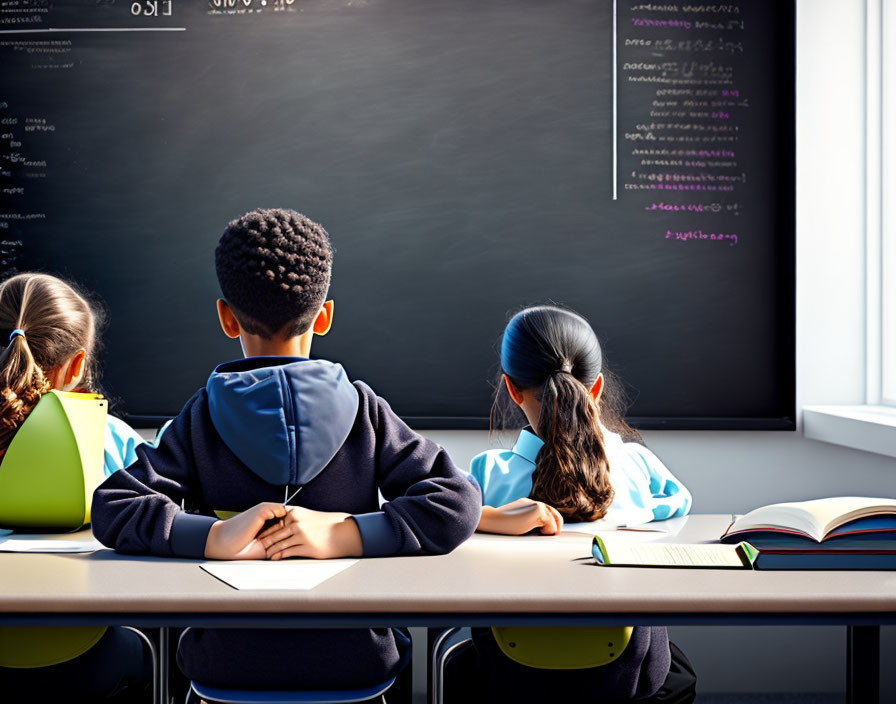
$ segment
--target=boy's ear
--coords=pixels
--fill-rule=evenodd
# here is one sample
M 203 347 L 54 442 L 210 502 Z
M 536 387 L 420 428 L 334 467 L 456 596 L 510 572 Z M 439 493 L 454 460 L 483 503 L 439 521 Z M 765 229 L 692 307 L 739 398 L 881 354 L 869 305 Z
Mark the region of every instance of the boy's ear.
M 503 374 L 502 377 L 504 381 L 511 399 L 518 405 L 522 405 L 524 398 L 521 390 L 516 388 L 514 384 L 506 374 Z
M 590 389 L 589 393 L 595 403 L 599 403 L 601 397 L 604 389 L 604 378 L 601 372 L 595 382 Z
M 240 336 L 240 326 L 232 310 L 227 302 L 222 299 L 218 299 L 216 303 L 219 320 L 222 330 L 227 337 L 234 339 Z
M 77 388 L 83 378 L 85 369 L 86 351 L 82 348 L 77 351 L 70 359 L 65 368 L 61 386 L 61 391 L 72 391 Z
M 314 334 L 322 336 L 328 333 L 332 325 L 334 309 L 334 300 L 329 300 L 324 302 L 314 321 L 312 326 Z

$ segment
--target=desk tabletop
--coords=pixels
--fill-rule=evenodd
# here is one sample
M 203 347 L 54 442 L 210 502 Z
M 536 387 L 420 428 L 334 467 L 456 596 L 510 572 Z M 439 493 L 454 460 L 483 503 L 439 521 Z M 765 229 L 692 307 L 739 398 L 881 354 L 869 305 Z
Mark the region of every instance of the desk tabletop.
M 0 554 L 0 617 L 16 614 L 256 614 L 430 614 L 481 615 L 554 613 L 574 615 L 647 614 L 733 615 L 764 614 L 864 614 L 892 618 L 896 613 L 896 572 L 818 572 L 626 568 L 597 566 L 590 557 L 590 535 L 566 533 L 556 536 L 529 536 L 518 538 L 478 534 L 449 555 L 364 559 L 309 591 L 237 591 L 198 568 L 200 561 L 127 556 L 104 550 L 91 554 Z M 704 542 L 716 539 L 728 523 L 728 515 L 694 515 L 656 525 L 667 533 L 641 533 L 641 539 L 671 542 Z

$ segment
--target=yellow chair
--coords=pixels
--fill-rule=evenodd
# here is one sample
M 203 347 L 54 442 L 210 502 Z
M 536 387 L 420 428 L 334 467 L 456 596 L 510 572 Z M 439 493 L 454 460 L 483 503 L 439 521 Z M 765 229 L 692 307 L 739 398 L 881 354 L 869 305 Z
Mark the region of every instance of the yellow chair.
M 632 626 L 609 626 L 605 627 L 491 627 L 492 634 L 504 655 L 521 665 L 538 669 L 565 670 L 593 668 L 609 664 L 620 657 L 630 642 L 633 630 Z M 445 668 L 448 661 L 471 637 L 468 629 L 451 628 L 436 636 L 432 649 L 432 704 L 443 704 L 444 696 Z
M 603 666 L 616 660 L 627 647 L 634 627 L 622 627 L 492 627 L 492 633 L 500 649 L 508 658 L 524 666 L 540 669 L 561 670 L 583 669 Z
M 104 479 L 104 446 L 107 402 L 102 396 L 88 393 L 54 391 L 43 396 L 16 433 L 0 462 L 0 527 L 16 530 L 75 531 L 89 523 L 92 496 L 95 489 Z M 80 656 L 94 646 L 108 629 L 104 626 L 79 627 L 0 627 L 0 666 L 11 668 L 40 668 L 66 662 Z M 153 697 L 155 702 L 159 689 L 159 667 L 157 651 L 153 643 L 139 630 L 127 626 L 147 644 L 153 661 Z

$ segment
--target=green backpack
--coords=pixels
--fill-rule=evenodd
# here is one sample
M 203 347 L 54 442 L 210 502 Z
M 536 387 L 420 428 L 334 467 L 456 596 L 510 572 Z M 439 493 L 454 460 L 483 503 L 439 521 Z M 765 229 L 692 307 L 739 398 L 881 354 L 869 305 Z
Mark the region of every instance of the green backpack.
M 16 433 L 0 463 L 0 527 L 21 530 L 31 529 L 69 531 L 76 530 L 89 523 L 93 490 L 104 480 L 104 441 L 107 401 L 97 394 L 54 391 L 43 396 Z

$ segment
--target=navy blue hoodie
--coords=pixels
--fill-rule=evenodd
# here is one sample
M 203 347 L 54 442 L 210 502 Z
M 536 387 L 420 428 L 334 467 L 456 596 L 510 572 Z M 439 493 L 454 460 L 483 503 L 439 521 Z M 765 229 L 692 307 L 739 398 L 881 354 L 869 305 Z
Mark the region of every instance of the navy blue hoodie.
M 291 504 L 317 510 L 351 513 L 360 531 L 364 557 L 449 552 L 472 534 L 480 517 L 480 494 L 438 445 L 412 431 L 365 383 L 349 381 L 342 367 L 329 361 L 279 357 L 256 357 L 220 365 L 168 427 L 156 448 L 140 446 L 136 463 L 110 476 L 94 493 L 92 516 L 93 533 L 103 544 L 125 553 L 202 558 L 215 511 L 242 511 L 262 502 L 281 502 L 294 494 Z M 396 674 L 408 656 L 405 636 L 389 629 L 357 630 L 190 630 L 182 639 L 177 658 L 187 676 L 200 682 L 228 687 L 317 688 L 368 686 Z M 378 491 L 387 502 L 379 505 Z

